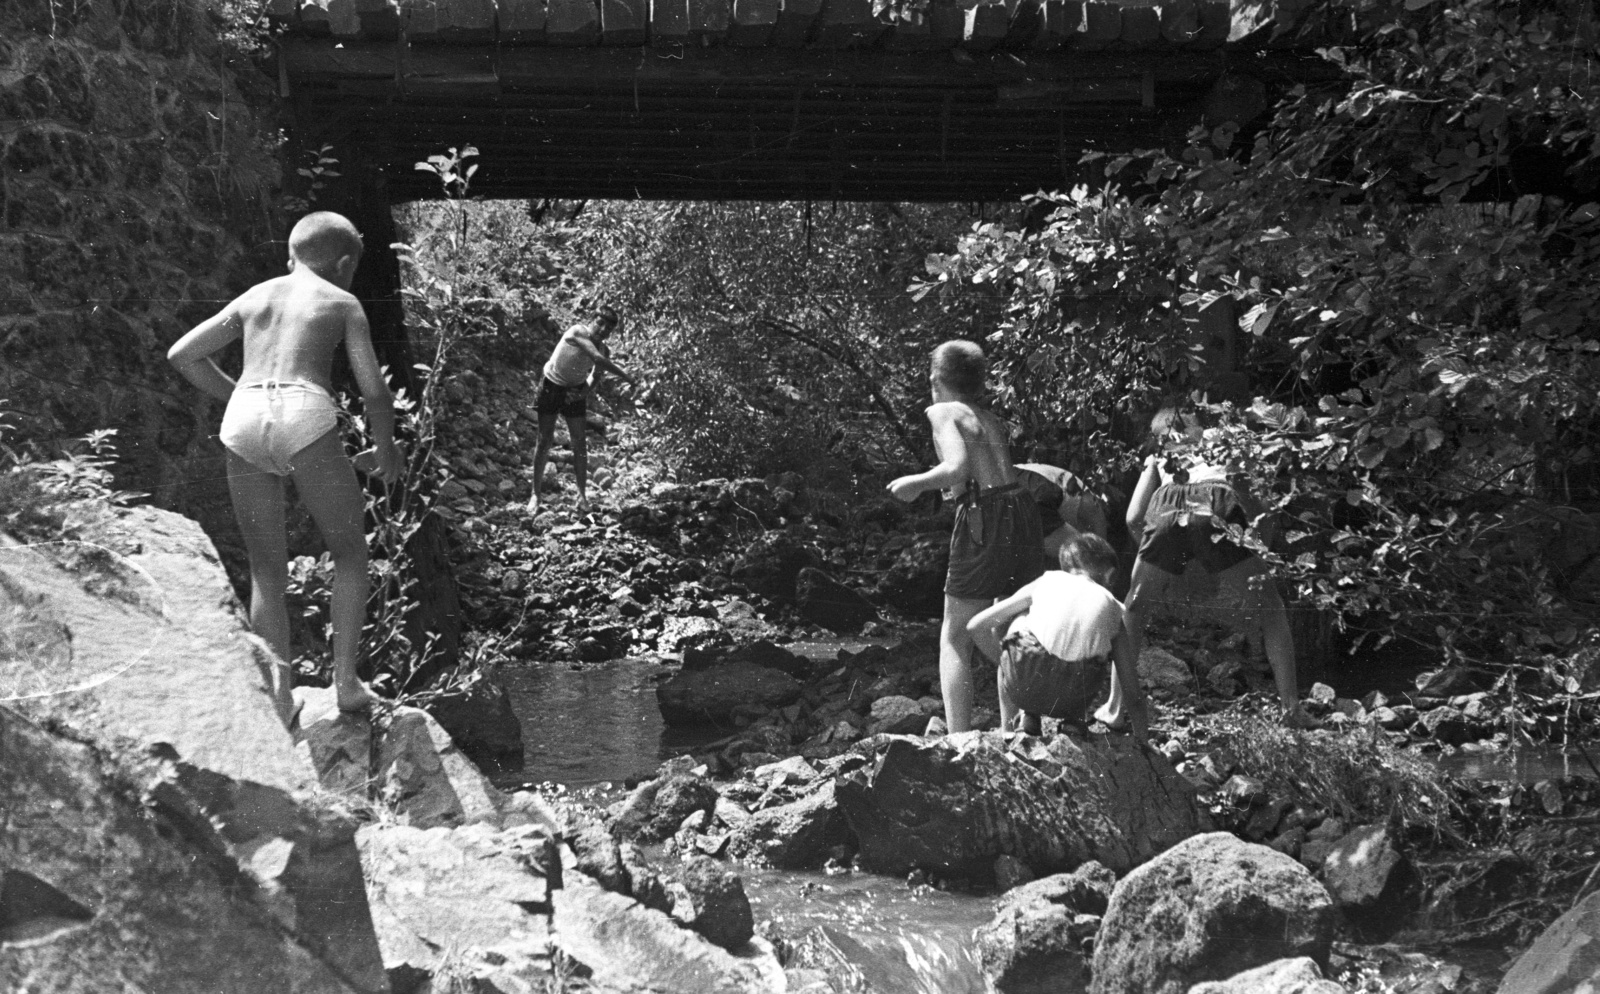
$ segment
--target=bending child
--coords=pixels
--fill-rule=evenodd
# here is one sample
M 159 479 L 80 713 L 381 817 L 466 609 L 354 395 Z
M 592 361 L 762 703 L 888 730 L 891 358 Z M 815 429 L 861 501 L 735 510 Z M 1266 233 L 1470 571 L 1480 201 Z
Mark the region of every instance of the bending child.
M 989 659 L 999 661 L 997 672 L 1002 728 L 1039 734 L 1041 716 L 1056 717 L 1081 733 L 1086 732 L 1092 709 L 1100 699 L 1114 661 L 1116 680 L 1128 702 L 1133 733 L 1142 741 L 1148 736 L 1148 724 L 1137 675 L 1137 654 L 1124 623 L 1124 609 L 1108 589 L 1119 560 L 1106 539 L 1089 532 L 1076 532 L 1065 539 L 1059 550 L 1060 571 L 1048 571 L 1007 598 L 977 614 L 967 626 L 975 644 Z
M 952 533 L 940 641 L 940 676 L 948 730 L 953 733 L 971 730 L 973 701 L 972 644 L 967 622 L 997 598 L 1006 596 L 1043 573 L 1042 528 L 1033 497 L 1020 488 L 1010 457 L 1009 430 L 1000 419 L 980 405 L 987 373 L 985 356 L 975 343 L 949 340 L 933 350 L 930 379 L 933 404 L 926 409 L 940 463 L 925 472 L 896 478 L 887 488 L 896 499 L 910 502 L 926 491 L 944 489 L 953 492 L 958 502 Z
M 587 507 L 586 487 L 587 475 L 586 441 L 588 388 L 597 368 L 611 373 L 634 385 L 638 382 L 609 359 L 604 350 L 604 342 L 621 323 L 617 312 L 609 307 L 600 307 L 591 324 L 575 324 L 563 334 L 543 369 L 543 377 L 536 402 L 539 432 L 535 451 L 533 489 L 526 510 L 532 515 L 538 512 L 545 468 L 553 443 L 558 414 L 566 419 L 572 448 L 579 508 Z
M 1142 648 L 1144 624 L 1151 610 L 1203 611 L 1247 634 L 1260 630 L 1287 725 L 1306 727 L 1311 722 L 1297 706 L 1298 692 L 1294 643 L 1286 609 L 1264 560 L 1226 535 L 1227 525 L 1256 528 L 1256 503 L 1234 485 L 1226 468 L 1205 462 L 1195 448 L 1201 429 L 1170 406 L 1157 413 L 1151 424 L 1152 442 L 1167 451 L 1148 456 L 1125 517 L 1131 535 L 1141 537 L 1126 603 L 1126 620 L 1136 652 Z M 1114 683 L 1110 700 L 1095 716 L 1113 728 L 1121 723 L 1122 696 Z
M 338 431 L 338 412 L 330 390 L 333 352 L 343 343 L 364 402 L 376 447 L 357 456 L 355 464 L 390 483 L 400 474 L 400 457 L 394 441 L 393 399 L 380 371 L 361 304 L 348 290 L 362 251 L 360 236 L 346 217 L 319 211 L 299 220 L 289 237 L 289 274 L 256 285 L 181 338 L 168 352 L 169 361 L 194 385 L 228 404 L 219 435 L 226 449 L 230 493 L 251 561 L 250 626 L 279 656 L 273 699 L 286 725 L 293 724 L 289 626 L 286 604 L 287 570 L 284 479 L 291 476 L 333 559 L 335 574 L 332 596 L 334 685 L 340 710 L 367 710 L 376 699 L 357 677 L 358 650 L 369 587 L 363 493 Z M 237 383 L 221 371 L 212 357 L 222 347 L 243 338 L 243 368 Z

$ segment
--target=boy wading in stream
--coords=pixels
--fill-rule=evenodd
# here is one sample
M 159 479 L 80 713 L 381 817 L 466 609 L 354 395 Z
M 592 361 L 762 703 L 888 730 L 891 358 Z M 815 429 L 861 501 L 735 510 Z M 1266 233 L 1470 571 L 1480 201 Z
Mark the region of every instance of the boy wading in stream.
M 1059 571 L 1048 571 L 1010 596 L 976 615 L 967 626 L 975 644 L 990 660 L 998 660 L 997 678 L 1002 728 L 1040 734 L 1042 716 L 1055 717 L 1081 734 L 1086 732 L 1092 710 L 1101 699 L 1109 670 L 1124 692 L 1134 734 L 1142 741 L 1148 737 L 1148 724 L 1139 684 L 1133 639 L 1124 625 L 1124 609 L 1108 589 L 1117 567 L 1117 555 L 1105 539 L 1090 532 L 1074 532 L 1059 547 Z
M 367 544 L 363 526 L 364 498 L 354 470 L 357 466 L 387 483 L 397 479 L 402 462 L 394 439 L 393 399 L 380 370 L 361 303 L 347 291 L 363 249 L 359 234 L 346 217 L 319 211 L 299 220 L 289 237 L 289 274 L 256 285 L 185 335 L 168 352 L 169 361 L 195 386 L 227 403 L 219 437 L 226 448 L 230 493 L 249 556 L 251 573 L 250 626 L 279 656 L 273 699 L 286 726 L 295 720 L 290 686 L 284 479 L 290 477 L 320 532 L 336 567 L 331 603 L 335 689 L 340 710 L 364 711 L 376 700 L 357 678 L 358 648 L 369 589 Z M 332 356 L 343 343 L 377 444 L 350 462 L 341 440 L 331 386 Z M 220 348 L 243 338 L 243 367 L 237 384 L 211 358 Z
M 544 472 L 553 443 L 558 414 L 566 419 L 572 448 L 579 508 L 586 508 L 587 458 L 586 454 L 587 402 L 588 390 L 597 368 L 613 374 L 635 386 L 637 381 L 610 360 L 603 350 L 605 341 L 620 324 L 618 313 L 610 307 L 599 307 L 590 324 L 575 324 L 563 334 L 545 365 L 536 404 L 539 432 L 535 450 L 533 488 L 527 507 L 528 514 L 536 514 L 540 507 Z
M 1009 428 L 980 404 L 986 378 L 986 360 L 979 346 L 965 341 L 948 341 L 933 350 L 930 379 L 933 404 L 926 409 L 940 463 L 925 472 L 896 478 L 887 488 L 896 499 L 909 502 L 929 490 L 945 489 L 953 492 L 958 502 L 952 534 L 940 640 L 940 672 L 947 727 L 950 733 L 971 730 L 973 705 L 972 640 L 967 627 L 971 618 L 998 598 L 1008 596 L 1043 572 L 1042 529 L 1034 499 L 1020 487 L 1010 457 Z

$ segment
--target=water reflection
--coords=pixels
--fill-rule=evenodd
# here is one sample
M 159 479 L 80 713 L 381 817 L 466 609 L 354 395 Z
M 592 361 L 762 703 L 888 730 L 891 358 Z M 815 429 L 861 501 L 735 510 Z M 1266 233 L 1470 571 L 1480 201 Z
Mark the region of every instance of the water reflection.
M 1442 770 L 1459 779 L 1535 783 L 1542 780 L 1572 777 L 1597 777 L 1597 773 L 1580 751 L 1550 745 L 1488 752 L 1457 752 L 1451 755 L 1438 757 L 1436 761 Z M 1600 755 L 1591 750 L 1591 757 L 1600 764 Z
M 524 769 L 492 771 L 491 780 L 500 788 L 516 788 L 527 782 L 551 781 L 575 787 L 649 776 L 661 760 L 725 734 L 713 730 L 691 731 L 668 729 L 663 723 L 655 698 L 656 682 L 669 668 L 650 659 L 625 659 L 573 668 L 566 664 L 554 663 L 505 669 L 499 673 L 521 725 L 524 742 Z

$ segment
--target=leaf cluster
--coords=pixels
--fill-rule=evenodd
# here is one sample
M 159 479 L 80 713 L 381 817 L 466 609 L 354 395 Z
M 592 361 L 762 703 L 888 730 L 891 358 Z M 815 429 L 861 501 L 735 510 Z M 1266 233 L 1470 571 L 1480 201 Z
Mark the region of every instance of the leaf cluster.
M 1247 140 L 1234 125 L 1195 130 L 1183 151 L 1085 157 L 1104 182 L 1030 200 L 1031 225 L 975 225 L 948 253 L 931 255 L 913 294 L 944 293 L 956 285 L 1000 287 L 1007 300 L 1006 318 L 988 338 L 1007 400 L 1036 431 L 1055 430 L 1079 453 L 1085 475 L 1114 475 L 1132 464 L 1139 424 L 1161 398 L 1190 394 L 1210 407 L 1207 446 L 1243 471 L 1284 534 L 1268 552 L 1303 599 L 1364 621 L 1380 637 L 1405 636 L 1442 647 L 1449 660 L 1504 664 L 1569 624 L 1575 610 L 1557 564 L 1579 518 L 1600 508 L 1595 459 L 1600 365 L 1600 204 L 1592 201 L 1600 149 L 1600 62 L 1591 15 L 1565 5 L 1475 0 L 1450 5 L 1412 0 L 1403 9 L 1367 3 L 1356 8 L 1350 43 L 1320 53 L 1345 71 L 1346 85 L 1321 91 L 1291 90 Z M 1200 311 L 1232 307 L 1252 402 L 1220 403 L 1196 340 Z

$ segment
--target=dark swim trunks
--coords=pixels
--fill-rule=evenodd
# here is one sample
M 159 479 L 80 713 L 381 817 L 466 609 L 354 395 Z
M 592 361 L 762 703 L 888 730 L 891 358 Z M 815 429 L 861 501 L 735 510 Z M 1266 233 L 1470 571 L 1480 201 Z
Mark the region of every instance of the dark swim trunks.
M 1106 696 L 1111 657 L 1104 654 L 1080 660 L 1063 660 L 1049 652 L 1029 630 L 1019 628 L 1007 635 L 1003 642 L 998 678 L 1002 691 L 1018 709 L 1032 715 L 1053 717 L 1080 727 L 1087 727 L 1091 710 Z
M 586 414 L 587 386 L 568 387 L 562 386 L 545 376 L 541 384 L 536 404 L 536 411 L 540 414 L 561 414 L 569 418 L 583 418 Z
M 1231 485 L 1224 481 L 1216 480 L 1191 484 L 1173 483 L 1160 486 L 1152 497 L 1146 515 L 1146 523 L 1138 554 L 1139 559 L 1170 574 L 1181 575 L 1191 560 L 1197 561 L 1207 573 L 1219 573 L 1251 558 L 1254 554 L 1227 538 L 1213 540 L 1229 523 L 1247 527 L 1250 523 L 1249 516 Z
M 1038 512 L 1031 495 L 1015 483 L 990 489 L 974 496 L 972 487 L 958 504 L 951 540 L 949 569 L 945 589 L 947 595 L 968 599 L 992 599 L 1009 595 L 1044 572 L 1043 536 Z

